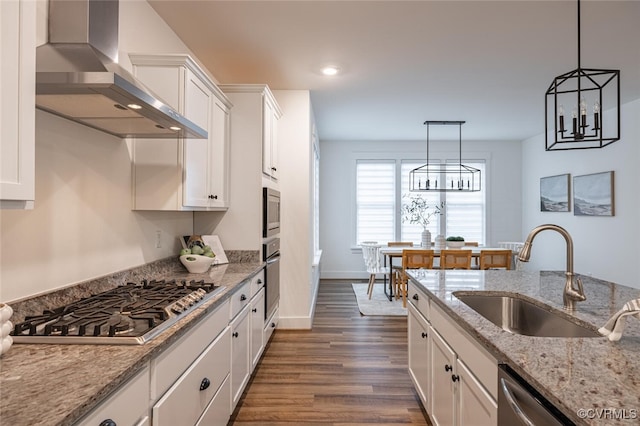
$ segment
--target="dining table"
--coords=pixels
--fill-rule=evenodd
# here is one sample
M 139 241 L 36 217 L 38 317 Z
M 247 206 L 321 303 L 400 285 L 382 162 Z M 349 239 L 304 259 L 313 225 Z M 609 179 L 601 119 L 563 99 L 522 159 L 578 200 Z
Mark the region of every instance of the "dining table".
M 426 249 L 420 246 L 384 246 L 379 249 L 383 257 L 383 264 L 385 267 L 389 264 L 389 281 L 385 275 L 384 277 L 384 291 L 387 298 L 391 301 L 393 300 L 393 260 L 397 258 L 401 258 L 403 250 L 421 250 Z M 473 260 L 475 265 L 479 265 L 479 257 L 482 250 L 510 250 L 503 247 L 466 246 L 454 249 L 463 249 L 471 251 Z M 434 250 L 434 257 L 439 259 L 441 250 L 448 248 L 432 247 L 428 249 Z M 435 266 L 434 269 L 438 269 Z

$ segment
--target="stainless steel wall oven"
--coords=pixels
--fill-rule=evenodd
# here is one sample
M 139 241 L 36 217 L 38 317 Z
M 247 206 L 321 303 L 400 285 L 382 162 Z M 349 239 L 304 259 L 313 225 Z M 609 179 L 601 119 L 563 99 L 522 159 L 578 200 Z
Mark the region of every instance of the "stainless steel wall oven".
M 280 294 L 280 238 L 274 238 L 263 243 L 263 256 L 266 263 L 265 278 L 265 323 L 271 317 L 277 306 Z
M 265 187 L 263 190 L 263 236 L 264 238 L 275 235 L 280 232 L 280 191 Z

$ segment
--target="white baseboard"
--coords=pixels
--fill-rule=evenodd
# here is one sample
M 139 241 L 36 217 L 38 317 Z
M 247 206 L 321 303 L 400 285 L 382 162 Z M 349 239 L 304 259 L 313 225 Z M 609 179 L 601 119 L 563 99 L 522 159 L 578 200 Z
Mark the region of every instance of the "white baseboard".
M 305 316 L 307 317 L 284 317 L 280 316 L 278 325 L 276 329 L 306 329 L 311 330 L 312 326 L 313 317 Z

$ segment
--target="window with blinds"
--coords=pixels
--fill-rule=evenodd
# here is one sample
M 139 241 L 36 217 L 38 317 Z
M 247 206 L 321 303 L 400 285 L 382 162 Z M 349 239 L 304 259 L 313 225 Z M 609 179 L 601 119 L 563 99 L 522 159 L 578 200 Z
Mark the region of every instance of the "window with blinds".
M 366 241 L 375 241 L 383 243 L 394 240 L 395 228 L 396 185 L 395 181 L 396 169 L 395 161 L 378 161 L 358 160 L 356 164 L 356 244 Z
M 357 227 L 356 244 L 366 241 L 376 241 L 384 245 L 389 241 L 411 241 L 419 245 L 421 241 L 422 226 L 418 224 L 401 223 L 401 204 L 408 201 L 407 195 L 419 195 L 426 200 L 429 205 L 434 206 L 444 204 L 443 214 L 432 216 L 428 227 L 433 239 L 439 234 L 446 236 L 462 236 L 467 241 L 476 241 L 483 245 L 485 241 L 485 198 L 486 177 L 484 160 L 463 160 L 464 164 L 480 169 L 483 179 L 482 190 L 477 192 L 419 192 L 413 193 L 409 191 L 409 171 L 422 165 L 425 161 L 407 160 L 357 160 L 356 165 L 356 229 Z

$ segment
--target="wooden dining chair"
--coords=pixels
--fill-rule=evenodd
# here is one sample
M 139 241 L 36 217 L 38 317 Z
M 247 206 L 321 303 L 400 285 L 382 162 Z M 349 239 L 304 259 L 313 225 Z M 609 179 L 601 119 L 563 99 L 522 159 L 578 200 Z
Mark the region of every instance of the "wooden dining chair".
M 479 246 L 479 243 L 477 242 L 469 241 L 465 241 L 465 242 L 464 246 L 468 246 L 477 247 Z
M 511 250 L 504 249 L 502 250 L 481 250 L 479 258 L 480 262 L 480 267 L 478 268 L 482 270 L 491 269 L 511 269 L 511 260 L 512 254 Z
M 368 273 L 369 273 L 368 290 L 367 289 L 369 299 L 371 299 L 376 278 L 377 275 L 381 274 L 383 276 L 390 273 L 390 268 L 381 266 L 380 259 L 380 251 L 381 245 L 374 242 L 363 242 L 361 244 L 364 262 Z
M 389 265 L 391 269 L 390 278 L 392 288 L 396 288 L 395 279 L 398 274 L 402 269 L 402 265 L 392 265 L 390 257 L 390 263 Z M 414 243 L 411 241 L 392 241 L 387 243 L 387 247 L 413 247 Z
M 410 250 L 403 250 L 402 255 L 402 269 L 396 274 L 398 275 L 395 280 L 396 285 L 395 289 L 396 293 L 396 299 L 401 296 L 403 301 L 403 307 L 406 307 L 406 298 L 408 287 L 408 277 L 406 274 L 406 269 L 417 269 L 422 268 L 431 269 L 433 268 L 434 250 L 426 249 L 414 249 Z
M 440 269 L 471 269 L 471 265 L 472 251 L 467 249 L 443 249 L 440 253 Z

